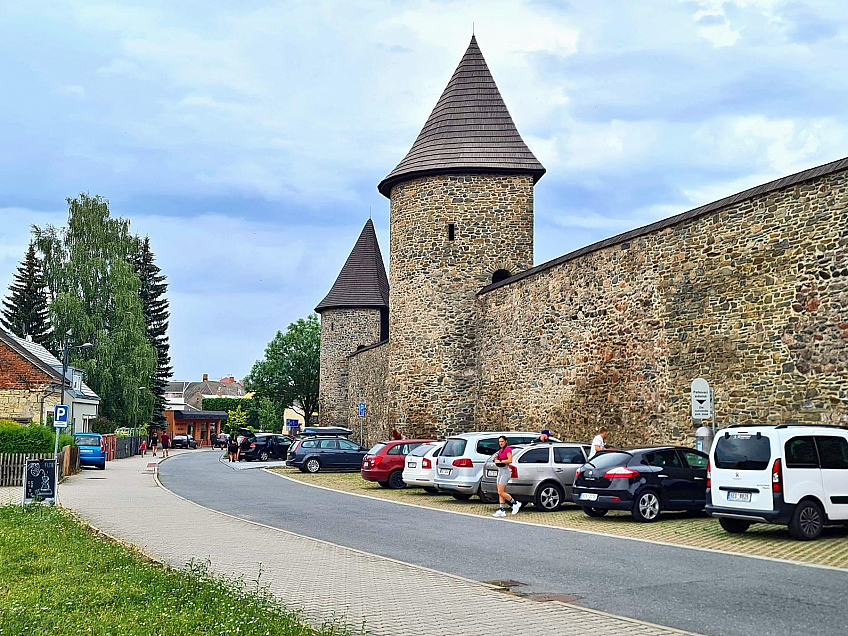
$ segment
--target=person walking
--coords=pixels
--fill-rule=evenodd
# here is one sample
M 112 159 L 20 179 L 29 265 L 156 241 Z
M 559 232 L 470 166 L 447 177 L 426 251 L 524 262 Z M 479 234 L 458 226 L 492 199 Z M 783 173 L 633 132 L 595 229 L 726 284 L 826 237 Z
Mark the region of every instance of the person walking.
M 152 456 L 155 457 L 157 452 L 158 437 L 155 431 L 153 431 L 150 436 L 150 445 L 152 452 Z
M 593 439 L 591 444 L 590 459 L 600 452 L 605 450 L 605 439 L 608 433 L 608 429 L 602 425 L 598 430 L 598 434 Z
M 167 432 L 168 431 L 163 431 L 161 438 L 162 454 L 164 458 L 168 457 L 169 450 L 170 444 L 170 437 Z
M 505 504 L 508 503 L 511 505 L 511 514 L 516 516 L 522 504 L 514 499 L 510 494 L 506 492 L 506 486 L 511 477 L 511 466 L 513 459 L 512 449 L 508 444 L 508 440 L 504 435 L 498 438 L 499 449 L 494 456 L 494 463 L 498 467 L 497 484 L 497 488 L 499 500 L 499 509 L 491 516 L 498 517 L 506 517 Z
M 147 448 L 147 444 L 146 440 L 142 440 L 140 447 L 140 450 L 143 458 L 146 454 Z
M 237 462 L 238 460 L 239 445 L 235 435 L 232 435 L 229 439 L 227 443 L 227 448 L 230 462 Z
M 551 443 L 550 434 L 550 429 L 543 429 L 540 434 L 540 435 L 533 443 Z

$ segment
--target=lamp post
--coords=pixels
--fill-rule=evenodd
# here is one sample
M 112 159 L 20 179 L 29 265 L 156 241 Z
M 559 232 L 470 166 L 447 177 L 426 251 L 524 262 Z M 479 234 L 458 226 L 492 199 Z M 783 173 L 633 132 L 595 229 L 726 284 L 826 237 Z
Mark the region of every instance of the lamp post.
M 133 415 L 133 434 L 136 438 L 141 436 L 138 434 L 137 417 L 137 398 L 136 403 Z M 138 387 L 137 391 L 142 391 L 146 389 L 145 385 L 140 387 Z M 135 397 L 138 398 L 138 392 Z
M 66 337 L 64 345 L 62 375 L 61 383 L 62 387 L 61 394 L 61 404 L 65 405 L 65 383 L 67 380 L 68 354 L 70 348 L 79 349 L 89 349 L 94 346 L 90 343 L 85 343 L 81 345 L 70 345 L 70 340 L 73 336 L 72 330 L 66 331 Z M 54 426 L 55 430 L 54 460 L 57 459 L 58 453 L 59 433 L 59 429 Z

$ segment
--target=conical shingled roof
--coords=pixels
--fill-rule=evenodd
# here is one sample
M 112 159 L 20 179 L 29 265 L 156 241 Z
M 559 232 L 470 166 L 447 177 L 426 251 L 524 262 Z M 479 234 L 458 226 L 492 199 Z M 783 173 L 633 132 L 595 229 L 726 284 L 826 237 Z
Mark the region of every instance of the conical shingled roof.
M 372 307 L 379 308 L 388 307 L 389 285 L 384 264 L 373 223 L 368 219 L 356 243 L 330 291 L 314 310 L 319 313 L 325 310 L 336 308 L 361 308 Z
M 389 197 L 393 186 L 402 181 L 429 174 L 481 172 L 516 173 L 528 173 L 534 175 L 534 184 L 545 173 L 545 169 L 525 144 L 516 128 L 473 35 L 469 46 L 442 95 L 409 152 L 391 173 L 378 185 L 378 189 L 384 196 Z

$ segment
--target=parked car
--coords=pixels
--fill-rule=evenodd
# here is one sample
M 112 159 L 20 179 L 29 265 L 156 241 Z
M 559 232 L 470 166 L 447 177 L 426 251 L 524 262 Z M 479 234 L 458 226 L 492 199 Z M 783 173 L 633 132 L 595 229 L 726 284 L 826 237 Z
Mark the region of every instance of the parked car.
M 480 486 L 485 462 L 496 453 L 499 447 L 497 438 L 502 435 L 506 436 L 510 446 L 533 443 L 539 434 L 508 431 L 506 432 L 481 432 L 460 434 L 448 438 L 437 460 L 437 470 L 434 481 L 436 488 L 441 492 L 445 492 L 460 500 L 466 500 L 476 493 L 486 500 L 486 496 L 482 491 Z M 550 438 L 552 442 L 560 441 L 555 438 Z
M 573 492 L 573 501 L 581 506 L 588 516 L 601 517 L 609 510 L 629 510 L 636 521 L 654 522 L 664 510 L 702 510 L 706 502 L 706 481 L 708 457 L 705 453 L 689 448 L 669 446 L 659 446 L 606 451 L 597 454 L 577 471 Z
M 425 491 L 433 493 L 437 492 L 434 482 L 436 459 L 444 446 L 444 442 L 434 442 L 421 445 L 409 452 L 406 458 L 406 465 L 403 470 L 402 477 L 405 483 L 409 486 L 423 487 Z
M 172 448 L 182 448 L 197 449 L 197 441 L 190 435 L 175 435 L 172 440 Z
M 513 450 L 512 477 L 507 485 L 507 492 L 519 501 L 526 503 L 532 502 L 537 510 L 548 512 L 558 510 L 563 504 L 572 502 L 574 480 L 576 471 L 585 464 L 590 448 L 586 443 L 553 443 L 533 444 Z M 497 502 L 497 470 L 492 457 L 485 462 L 481 485 L 482 491 L 488 501 Z
M 361 467 L 361 475 L 365 480 L 377 482 L 384 488 L 401 489 L 407 487 L 402 475 L 406 461 L 406 457 L 409 452 L 422 445 L 436 441 L 431 439 L 414 439 L 412 440 L 398 440 L 379 442 L 369 450 L 363 459 Z
M 787 525 L 791 536 L 799 540 L 814 540 L 820 536 L 825 525 L 848 523 L 848 429 L 840 427 L 783 424 L 775 426 L 733 426 L 718 434 L 711 449 L 707 491 L 707 512 L 718 519 L 725 531 L 743 534 L 752 523 L 773 523 Z
M 102 435 L 95 433 L 76 433 L 73 435 L 75 444 L 79 448 L 80 466 L 93 466 L 101 470 L 105 470 L 106 464 L 106 454 L 105 441 Z
M 316 473 L 322 470 L 338 470 L 361 469 L 362 461 L 369 450 L 343 437 L 312 436 L 305 439 L 298 439 L 291 445 L 287 457 L 287 465 L 297 467 L 303 472 Z
M 313 436 L 327 436 L 348 437 L 352 434 L 352 430 L 342 427 L 335 427 L 330 426 L 326 427 L 306 427 L 299 433 L 299 437 L 303 438 Z
M 249 461 L 253 460 L 266 461 L 270 459 L 281 459 L 285 460 L 288 454 L 289 448 L 294 440 L 290 437 L 282 434 L 261 433 L 257 433 L 247 438 L 250 445 L 239 453 L 239 460 L 243 459 Z
M 222 449 L 226 448 L 229 443 L 230 435 L 226 433 L 221 433 L 214 437 L 213 438 L 212 443 L 213 447 Z

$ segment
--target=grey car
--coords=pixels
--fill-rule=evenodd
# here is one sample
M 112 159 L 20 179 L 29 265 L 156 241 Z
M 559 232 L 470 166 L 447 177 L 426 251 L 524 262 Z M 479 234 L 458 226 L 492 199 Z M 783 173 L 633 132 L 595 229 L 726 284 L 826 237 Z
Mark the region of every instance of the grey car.
M 514 449 L 513 458 L 513 476 L 507 484 L 507 492 L 523 503 L 532 502 L 538 510 L 548 512 L 558 510 L 564 502 L 571 502 L 575 473 L 586 461 L 590 448 L 587 444 L 571 442 L 559 442 L 557 443 L 537 443 Z M 484 465 L 481 490 L 489 501 L 497 501 L 497 469 L 491 456 Z

